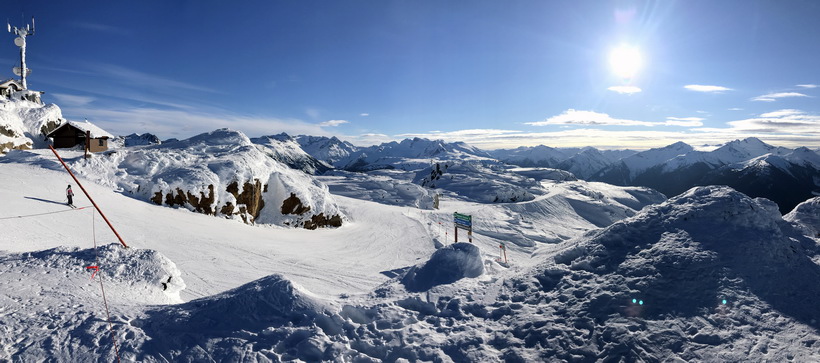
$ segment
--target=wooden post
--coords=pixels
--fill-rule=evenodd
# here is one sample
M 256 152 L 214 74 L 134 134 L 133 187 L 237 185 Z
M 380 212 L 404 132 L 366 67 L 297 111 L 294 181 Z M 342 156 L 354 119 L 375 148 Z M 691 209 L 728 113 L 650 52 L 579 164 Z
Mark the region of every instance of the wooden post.
M 456 227 L 458 226 L 454 227 L 454 229 L 455 243 L 459 242 L 458 241 L 458 227 Z
M 49 147 L 64 167 L 74 180 L 80 187 L 83 192 L 95 208 L 100 214 L 109 227 L 119 240 L 119 241 L 125 248 L 129 248 L 117 232 L 101 210 L 91 197 L 77 178 L 71 171 L 66 164 L 51 145 L 48 145 Z
M 90 131 L 86 131 L 85 146 L 85 150 L 84 159 L 87 159 L 90 148 Z

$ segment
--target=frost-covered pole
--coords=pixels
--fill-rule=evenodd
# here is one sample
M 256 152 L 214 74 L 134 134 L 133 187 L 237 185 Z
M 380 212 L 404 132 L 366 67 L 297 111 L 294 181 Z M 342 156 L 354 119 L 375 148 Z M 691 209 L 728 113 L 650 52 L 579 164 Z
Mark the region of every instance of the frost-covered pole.
M 26 79 L 27 75 L 30 71 L 26 66 L 25 54 L 26 50 L 26 37 L 30 35 L 34 35 L 35 29 L 34 17 L 32 17 L 32 23 L 22 28 L 13 27 L 9 24 L 7 24 L 8 31 L 18 36 L 14 41 L 16 46 L 20 47 L 20 52 L 21 66 L 18 73 L 17 69 L 14 70 L 17 75 L 21 76 L 21 83 L 23 90 L 27 89 L 27 83 Z
M 88 193 L 80 182 L 67 165 L 52 146 L 48 145 L 57 158 L 61 163 L 74 180 L 80 187 L 83 192 L 95 208 L 100 214 L 109 227 L 119 240 L 119 241 L 125 248 L 129 248 L 109 221 L 101 210 Z

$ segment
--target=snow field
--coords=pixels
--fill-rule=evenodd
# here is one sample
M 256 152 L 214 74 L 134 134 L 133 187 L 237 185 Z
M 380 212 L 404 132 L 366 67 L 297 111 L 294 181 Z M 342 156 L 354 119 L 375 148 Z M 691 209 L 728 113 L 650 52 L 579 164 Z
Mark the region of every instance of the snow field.
M 791 217 L 784 221 L 771 201 L 749 198 L 726 187 L 699 187 L 663 203 L 663 197 L 644 188 L 625 188 L 580 181 L 536 180 L 541 194 L 526 202 L 493 204 L 471 202 L 457 184 L 444 191 L 440 210 L 421 210 L 412 206 L 418 197 L 410 193 L 391 206 L 353 197 L 370 198 L 370 192 L 349 188 L 349 196 L 334 196 L 347 221 L 341 228 L 310 231 L 269 225 L 249 226 L 241 222 L 148 204 L 89 181 L 83 182 L 132 248 L 124 251 L 99 219 L 93 226 L 105 265 L 121 264 L 125 268 L 103 269 L 121 355 L 127 361 L 269 361 L 292 360 L 386 361 L 407 360 L 453 361 L 648 360 L 732 360 L 814 361 L 820 359 L 816 281 L 820 274 L 818 241 L 802 232 L 811 219 Z M 0 179 L 9 181 L 0 191 L 4 214 L 0 218 L 2 289 L 0 300 L 4 350 L 0 359 L 86 361 L 113 360 L 113 348 L 95 285 L 84 268 L 90 261 L 92 215 L 89 210 L 66 210 L 60 203 L 68 177 L 61 169 L 29 152 L 15 152 L 0 161 Z M 452 212 L 474 215 L 474 244 L 452 245 Z M 507 243 L 510 269 L 494 262 L 500 242 Z M 89 204 L 77 189 L 76 206 Z M 397 189 L 408 180 L 396 178 L 392 187 Z M 44 218 L 19 216 L 56 212 Z M 388 185 L 390 179 L 362 180 Z M 331 186 L 349 183 L 327 178 Z M 170 290 L 161 290 L 170 275 Z M 459 231 L 460 241 L 466 241 L 466 232 Z

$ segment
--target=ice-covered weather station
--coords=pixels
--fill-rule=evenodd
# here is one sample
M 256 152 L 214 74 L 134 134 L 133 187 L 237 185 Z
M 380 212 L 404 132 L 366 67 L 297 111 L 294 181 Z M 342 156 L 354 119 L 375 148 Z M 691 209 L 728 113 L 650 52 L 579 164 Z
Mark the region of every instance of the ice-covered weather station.
M 0 83 L 0 93 L 7 98 L 16 98 L 42 104 L 41 95 L 45 92 L 29 90 L 27 83 L 27 76 L 31 73 L 31 69 L 27 68 L 26 61 L 26 47 L 27 37 L 35 34 L 35 24 L 34 17 L 32 17 L 31 24 L 27 24 L 23 27 L 16 27 L 7 22 L 7 31 L 17 36 L 14 40 L 15 45 L 20 48 L 20 65 L 13 67 L 13 73 L 20 77 L 20 81 L 13 79 L 9 79 Z

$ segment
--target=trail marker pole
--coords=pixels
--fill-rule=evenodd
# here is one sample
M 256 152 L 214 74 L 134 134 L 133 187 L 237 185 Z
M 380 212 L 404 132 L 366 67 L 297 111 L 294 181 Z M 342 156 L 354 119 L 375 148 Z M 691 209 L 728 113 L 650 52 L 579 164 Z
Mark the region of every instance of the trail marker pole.
M 70 169 L 57 152 L 51 145 L 48 145 L 51 150 L 57 158 L 74 180 L 80 187 L 83 192 L 95 208 L 99 213 L 115 235 L 119 240 L 119 241 L 126 249 L 128 246 L 121 237 L 93 199 Z

